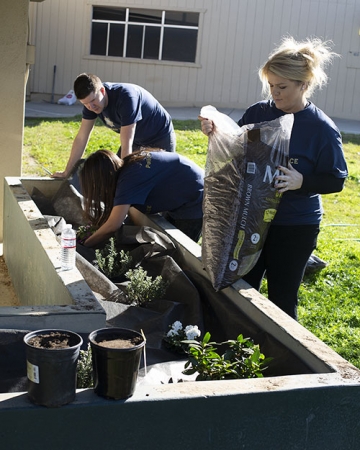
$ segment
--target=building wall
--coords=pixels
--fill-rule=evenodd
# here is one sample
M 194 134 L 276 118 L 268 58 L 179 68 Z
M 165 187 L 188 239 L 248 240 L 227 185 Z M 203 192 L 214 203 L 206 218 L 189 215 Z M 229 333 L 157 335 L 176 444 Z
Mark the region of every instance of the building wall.
M 26 73 L 27 69 L 26 60 L 29 0 L 1 0 L 0 27 L 0 81 L 0 95 L 2 107 L 0 111 L 0 233 L 0 244 L 3 239 L 3 193 L 5 176 L 19 176 L 21 172 L 21 165 L 23 134 L 25 91 Z
M 74 78 L 81 72 L 91 72 L 96 74 L 104 81 L 120 81 L 137 83 L 148 89 L 166 106 L 193 106 L 200 107 L 206 104 L 222 107 L 244 108 L 261 98 L 261 87 L 256 71 L 285 34 L 290 34 L 299 39 L 315 36 L 334 42 L 333 50 L 341 55 L 328 70 L 330 81 L 326 88 L 314 95 L 313 101 L 329 115 L 335 117 L 360 120 L 360 104 L 357 100 L 360 93 L 360 0 L 139 0 L 49 0 L 39 4 L 32 4 L 32 33 L 37 52 L 30 85 L 32 95 L 38 94 L 49 97 L 53 91 L 56 99 L 64 95 L 72 88 Z M 92 5 L 111 5 L 162 9 L 200 11 L 199 37 L 197 60 L 195 64 L 115 58 L 103 58 L 89 55 Z M 54 80 L 54 65 L 56 69 Z

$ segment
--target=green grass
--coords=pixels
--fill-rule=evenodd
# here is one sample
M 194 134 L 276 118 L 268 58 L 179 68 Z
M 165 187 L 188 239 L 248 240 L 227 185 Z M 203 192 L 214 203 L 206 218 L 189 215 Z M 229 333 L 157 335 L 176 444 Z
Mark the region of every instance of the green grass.
M 299 322 L 351 363 L 360 368 L 360 135 L 343 135 L 344 150 L 349 170 L 349 177 L 346 181 L 344 190 L 340 193 L 322 196 L 325 212 L 321 227 L 316 255 L 328 262 L 328 266 L 320 272 L 306 276 L 299 292 Z M 48 176 L 42 167 L 46 167 L 50 172 L 64 170 L 73 140 L 79 127 L 80 116 L 69 119 L 26 119 L 24 137 L 23 176 Z M 193 160 L 201 166 L 205 166 L 207 146 L 207 138 L 200 132 L 199 121 L 174 121 L 175 130 L 177 135 L 177 151 Z M 120 138 L 98 122 L 91 136 L 86 155 L 100 148 L 107 148 L 117 152 Z M 266 283 L 262 291 L 266 296 Z

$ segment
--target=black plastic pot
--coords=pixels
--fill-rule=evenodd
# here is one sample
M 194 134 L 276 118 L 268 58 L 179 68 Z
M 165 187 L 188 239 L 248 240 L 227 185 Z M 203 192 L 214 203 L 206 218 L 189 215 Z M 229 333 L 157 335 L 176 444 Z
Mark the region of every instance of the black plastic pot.
M 27 374 L 28 380 L 28 395 L 31 401 L 36 404 L 49 407 L 58 407 L 70 403 L 75 399 L 76 393 L 76 378 L 77 362 L 80 350 L 83 340 L 79 334 L 66 330 L 51 329 L 47 330 L 39 330 L 28 333 L 24 336 L 24 341 L 26 345 Z M 35 347 L 28 343 L 33 337 L 44 337 L 54 332 L 68 335 L 68 347 L 62 348 L 53 348 Z
M 111 399 L 125 399 L 133 395 L 135 389 L 140 363 L 142 350 L 145 345 L 145 340 L 141 334 L 133 330 L 113 327 L 115 328 L 105 328 L 93 331 L 89 336 L 89 341 L 91 346 L 93 367 L 94 387 L 95 393 L 100 396 Z M 110 348 L 98 344 L 104 341 L 113 341 L 118 339 L 137 339 L 139 343 L 129 348 Z

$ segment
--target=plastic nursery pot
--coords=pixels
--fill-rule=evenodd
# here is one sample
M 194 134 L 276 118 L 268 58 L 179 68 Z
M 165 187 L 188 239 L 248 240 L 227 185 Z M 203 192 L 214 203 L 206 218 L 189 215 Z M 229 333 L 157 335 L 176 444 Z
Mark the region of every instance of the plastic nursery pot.
M 102 397 L 118 400 L 127 398 L 133 395 L 135 389 L 140 363 L 142 350 L 145 345 L 144 337 L 136 331 L 128 329 L 115 328 L 105 328 L 93 331 L 89 336 L 89 340 L 92 353 L 94 388 L 95 393 Z
M 76 393 L 76 380 L 77 362 L 80 350 L 83 340 L 79 334 L 70 331 L 55 329 L 46 329 L 44 330 L 39 330 L 28 333 L 24 336 L 24 341 L 26 345 L 27 372 L 28 382 L 28 396 L 34 404 L 50 407 L 58 407 L 70 403 L 75 399 Z

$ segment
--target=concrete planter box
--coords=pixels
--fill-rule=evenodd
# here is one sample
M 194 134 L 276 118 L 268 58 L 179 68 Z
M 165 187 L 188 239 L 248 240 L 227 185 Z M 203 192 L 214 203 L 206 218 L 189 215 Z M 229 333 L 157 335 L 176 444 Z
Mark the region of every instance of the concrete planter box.
M 232 310 L 233 321 L 225 325 L 231 329 L 236 321 L 243 327 L 256 333 L 265 333 L 270 341 L 277 342 L 284 372 L 270 378 L 244 380 L 197 382 L 154 385 L 139 384 L 132 398 L 125 401 L 107 401 L 96 396 L 91 389 L 79 390 L 75 402 L 60 409 L 47 409 L 31 405 L 24 393 L 0 394 L 0 417 L 1 425 L 0 442 L 2 448 L 21 448 L 28 442 L 35 448 L 44 448 L 45 444 L 53 449 L 74 448 L 98 448 L 104 445 L 112 449 L 222 449 L 277 450 L 302 449 L 326 450 L 353 449 L 358 447 L 360 412 L 360 372 L 313 335 L 241 280 L 220 293 L 212 293 L 208 288 L 209 280 L 202 266 L 200 247 L 161 218 L 153 216 L 147 217 L 133 209 L 130 214 L 135 223 L 160 229 L 169 235 L 177 245 L 177 262 L 185 270 L 191 272 L 198 288 L 206 295 L 222 296 L 218 306 Z M 4 254 L 15 286 L 20 294 L 22 284 L 15 282 L 17 272 L 24 270 L 27 276 L 44 265 L 53 266 L 47 277 L 58 277 L 56 289 L 51 286 L 49 295 L 44 286 L 36 288 L 50 298 L 56 298 L 58 289 L 64 289 L 63 298 L 68 299 L 68 305 L 54 309 L 77 307 L 76 313 L 90 317 L 102 313 L 84 280 L 79 276 L 74 285 L 80 284 L 83 295 L 77 303 L 69 299 L 73 294 L 67 282 L 56 268 L 59 247 L 55 244 L 29 195 L 31 184 L 49 182 L 49 191 L 56 187 L 56 180 L 18 180 L 9 177 L 5 182 Z M 10 245 L 15 246 L 21 230 L 29 244 L 21 243 L 23 250 L 39 257 L 39 262 L 31 268 L 24 269 L 10 252 Z M 87 300 L 94 310 L 86 312 L 80 308 Z M 23 222 L 14 238 L 14 220 Z M 291 367 L 296 361 L 299 370 L 295 373 Z M 16 324 L 16 310 L 10 323 Z
M 33 330 L 51 328 L 65 328 L 72 331 L 89 332 L 96 328 L 105 327 L 106 317 L 105 312 L 96 299 L 92 291 L 86 283 L 78 270 L 68 271 L 60 271 L 60 253 L 61 247 L 47 222 L 30 196 L 35 187 L 39 188 L 47 193 L 51 199 L 61 185 L 61 181 L 34 178 L 22 179 L 7 177 L 5 181 L 4 192 L 4 241 L 3 246 L 4 256 L 13 285 L 21 306 L 17 307 L 0 307 L 0 328 L 9 328 Z

